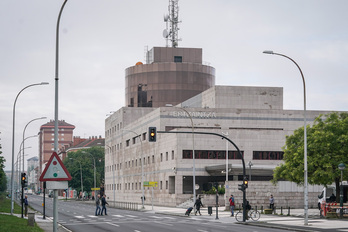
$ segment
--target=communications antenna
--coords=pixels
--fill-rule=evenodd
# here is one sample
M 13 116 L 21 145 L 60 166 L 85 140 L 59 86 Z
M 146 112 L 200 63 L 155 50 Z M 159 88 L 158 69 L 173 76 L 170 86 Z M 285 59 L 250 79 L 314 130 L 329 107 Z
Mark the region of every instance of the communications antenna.
M 182 39 L 178 39 L 178 31 L 179 29 L 178 24 L 182 22 L 178 18 L 179 13 L 178 0 L 169 0 L 169 4 L 168 11 L 169 9 L 169 14 L 164 15 L 164 20 L 166 23 L 166 28 L 163 32 L 163 36 L 166 40 L 166 45 L 168 48 L 168 40 L 172 41 L 171 42 L 172 47 L 177 47 L 178 45 L 178 41 Z M 169 32 L 168 30 L 168 23 L 170 27 Z

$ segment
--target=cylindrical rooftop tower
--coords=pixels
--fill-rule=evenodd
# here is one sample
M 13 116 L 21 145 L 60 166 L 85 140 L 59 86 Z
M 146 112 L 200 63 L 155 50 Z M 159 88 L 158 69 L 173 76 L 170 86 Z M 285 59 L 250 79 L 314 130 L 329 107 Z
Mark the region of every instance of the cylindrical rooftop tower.
M 215 85 L 215 68 L 202 64 L 202 49 L 198 48 L 184 48 L 162 47 L 155 47 L 147 52 L 147 64 L 143 64 L 139 61 L 136 65 L 126 69 L 126 88 L 125 90 L 126 106 L 131 107 L 160 107 L 169 104 L 176 105 L 206 90 Z

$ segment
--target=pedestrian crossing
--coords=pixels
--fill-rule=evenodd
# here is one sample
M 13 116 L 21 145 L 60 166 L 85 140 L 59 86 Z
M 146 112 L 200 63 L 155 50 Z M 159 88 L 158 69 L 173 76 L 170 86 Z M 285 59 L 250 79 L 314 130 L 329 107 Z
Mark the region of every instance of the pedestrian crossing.
M 92 214 L 90 215 L 74 215 L 68 220 L 59 220 L 59 223 L 63 224 L 76 223 L 85 223 L 98 222 L 102 222 L 129 221 L 145 221 L 147 220 L 152 221 L 163 220 L 174 221 L 178 221 L 177 217 L 161 215 L 145 215 L 147 214 L 136 216 L 138 215 L 134 215 L 126 214 L 125 215 L 119 214 L 109 214 L 106 216 L 96 216 Z M 184 218 L 181 220 L 185 221 L 186 220 L 190 220 L 194 219 L 194 221 L 200 220 L 197 218 Z

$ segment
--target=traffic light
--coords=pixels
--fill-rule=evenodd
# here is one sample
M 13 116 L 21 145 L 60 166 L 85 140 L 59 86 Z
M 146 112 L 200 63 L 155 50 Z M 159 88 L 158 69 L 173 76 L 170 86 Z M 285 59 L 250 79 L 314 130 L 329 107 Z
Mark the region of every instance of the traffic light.
M 244 191 L 244 183 L 242 184 L 238 184 L 238 190 L 243 191 Z
M 248 179 L 244 179 L 243 183 L 244 187 L 244 189 L 248 188 Z
M 21 173 L 21 183 L 22 187 L 26 187 L 27 186 L 27 182 L 26 173 Z
M 156 142 L 156 137 L 157 133 L 156 131 L 156 127 L 149 127 L 149 142 Z

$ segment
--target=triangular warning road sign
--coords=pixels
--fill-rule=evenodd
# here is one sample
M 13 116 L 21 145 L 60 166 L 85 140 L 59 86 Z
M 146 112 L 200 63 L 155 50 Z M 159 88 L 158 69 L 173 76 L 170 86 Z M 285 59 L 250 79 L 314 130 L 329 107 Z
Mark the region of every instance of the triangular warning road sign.
M 53 152 L 45 168 L 40 177 L 40 181 L 68 181 L 72 179 L 71 175 L 69 173 L 59 157 L 56 152 Z

